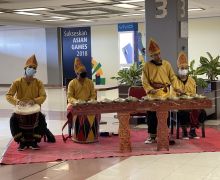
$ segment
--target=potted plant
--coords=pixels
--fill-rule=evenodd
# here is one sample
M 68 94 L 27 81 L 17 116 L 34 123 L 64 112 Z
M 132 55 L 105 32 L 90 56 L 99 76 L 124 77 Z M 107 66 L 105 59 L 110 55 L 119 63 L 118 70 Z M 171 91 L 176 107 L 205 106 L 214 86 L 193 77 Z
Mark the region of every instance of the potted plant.
M 133 63 L 129 68 L 125 68 L 118 71 L 117 76 L 113 77 L 110 78 L 118 81 L 119 85 L 119 97 L 120 97 L 124 98 L 128 96 L 128 91 L 129 87 L 134 86 L 141 86 L 142 84 L 141 79 L 142 69 L 143 65 L 141 64 Z
M 209 52 L 207 52 L 208 58 L 203 56 L 200 57 L 200 65 L 196 70 L 196 74 L 199 75 L 203 75 L 205 74 L 207 78 L 206 81 L 211 84 L 210 92 L 209 90 L 207 94 L 206 92 L 206 96 L 213 99 L 213 103 L 214 107 L 211 109 L 209 109 L 211 113 L 208 115 L 209 113 L 207 114 L 209 119 L 219 119 L 220 117 L 220 111 L 218 110 L 220 105 L 220 99 L 216 97 L 218 97 L 220 96 L 220 92 L 216 91 L 219 89 L 220 89 L 220 81 L 218 81 L 218 75 L 220 75 L 220 68 L 219 55 L 214 58 Z
M 197 69 L 197 75 L 201 75 L 205 74 L 207 78 L 208 81 L 212 83 L 211 84 L 212 90 L 216 90 L 217 86 L 216 84 L 218 79 L 218 75 L 220 75 L 220 69 L 219 54 L 218 56 L 214 58 L 209 52 L 207 52 L 208 58 L 207 58 L 203 56 L 200 57 L 200 65 Z
M 208 82 L 203 79 L 204 78 L 199 78 L 198 75 L 198 68 L 194 68 L 195 62 L 195 60 L 192 60 L 190 63 L 188 75 L 189 75 L 195 80 L 197 87 L 197 89 L 203 89 L 208 87 Z

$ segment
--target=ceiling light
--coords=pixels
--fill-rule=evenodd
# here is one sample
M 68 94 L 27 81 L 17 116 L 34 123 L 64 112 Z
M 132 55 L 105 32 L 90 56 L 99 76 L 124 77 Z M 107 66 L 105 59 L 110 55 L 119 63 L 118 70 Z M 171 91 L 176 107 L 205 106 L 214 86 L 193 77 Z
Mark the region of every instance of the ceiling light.
M 46 19 L 41 21 L 49 21 L 47 22 L 56 21 L 66 20 L 64 19 Z
M 91 20 L 83 19 L 79 19 L 76 21 L 85 22 L 94 22 Z
M 13 11 L 21 12 L 34 11 L 41 11 L 50 10 L 47 8 L 30 8 L 28 9 L 23 9 L 15 10 Z
M 100 3 L 108 3 L 113 1 L 110 0 L 86 0 L 86 1 Z
M 60 19 L 46 19 L 41 21 L 61 21 L 69 19 L 67 18 L 61 18 L 63 19 L 59 18 Z
M 200 8 L 190 8 L 189 7 L 188 12 L 195 11 L 201 11 L 206 9 Z
M 52 16 L 49 18 L 53 18 L 51 19 L 46 19 L 41 21 L 60 21 L 70 19 L 66 17 L 56 16 Z
M 0 10 L 0 14 L 4 13 L 5 12 L 1 12 Z
M 51 16 L 51 18 L 58 19 L 69 19 L 67 17 L 55 16 Z
M 120 15 L 124 17 L 133 16 L 139 16 L 144 14 L 140 14 L 137 13 L 133 14 L 122 15 Z
M 17 14 L 24 15 L 37 16 L 42 14 L 33 13 L 27 12 L 15 12 Z
M 116 5 L 112 5 L 114 6 L 122 8 L 127 8 L 130 9 L 139 7 L 134 5 L 128 4 L 114 4 Z
M 122 3 L 129 3 L 140 2 L 144 2 L 146 0 L 125 0 L 123 1 L 119 1 Z

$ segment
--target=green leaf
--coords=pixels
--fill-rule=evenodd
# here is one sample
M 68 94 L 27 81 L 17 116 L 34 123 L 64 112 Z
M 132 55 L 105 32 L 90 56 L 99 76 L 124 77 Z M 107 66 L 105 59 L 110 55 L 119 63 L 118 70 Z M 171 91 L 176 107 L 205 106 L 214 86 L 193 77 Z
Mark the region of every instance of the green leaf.
M 208 52 L 206 52 L 208 55 L 211 61 L 213 60 L 213 56 Z
M 135 63 L 131 65 L 129 69 L 126 68 L 126 69 L 119 70 L 117 74 L 119 76 L 115 77 L 111 77 L 111 79 L 115 79 L 116 80 L 121 84 L 125 84 L 131 86 L 137 85 L 141 85 L 141 79 L 143 64 L 137 65 L 139 64 Z
M 200 63 L 203 65 L 207 65 L 209 62 L 210 61 L 206 58 L 201 56 L 200 59 Z

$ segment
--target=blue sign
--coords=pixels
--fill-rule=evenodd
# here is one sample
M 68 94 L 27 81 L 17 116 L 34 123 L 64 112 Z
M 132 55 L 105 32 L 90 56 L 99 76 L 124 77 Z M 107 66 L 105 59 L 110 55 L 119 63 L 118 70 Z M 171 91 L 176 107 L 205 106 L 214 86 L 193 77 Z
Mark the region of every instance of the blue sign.
M 76 75 L 74 71 L 74 58 L 79 57 L 81 61 L 84 65 L 86 68 L 88 77 L 92 79 L 92 75 L 91 48 L 91 31 L 90 27 L 77 27 L 75 28 L 63 28 L 61 29 L 62 39 L 62 55 L 63 75 L 63 84 L 66 85 L 66 81 L 72 79 L 76 77 Z
M 118 32 L 129 31 L 138 31 L 138 23 L 122 23 L 118 24 Z

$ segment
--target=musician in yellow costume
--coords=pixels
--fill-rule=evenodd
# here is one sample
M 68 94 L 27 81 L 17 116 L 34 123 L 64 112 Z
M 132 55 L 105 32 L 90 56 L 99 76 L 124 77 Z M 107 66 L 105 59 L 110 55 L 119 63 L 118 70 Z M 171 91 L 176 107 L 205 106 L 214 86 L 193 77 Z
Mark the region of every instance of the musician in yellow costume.
M 80 100 L 83 101 L 87 101 L 92 99 L 95 100 L 96 96 L 94 85 L 91 79 L 87 78 L 87 72 L 85 67 L 81 62 L 79 58 L 77 57 L 74 62 L 74 70 L 76 74 L 77 78 L 71 80 L 68 86 L 67 98 L 68 102 L 68 103 L 72 103 L 72 104 Z
M 204 109 L 199 111 L 197 110 L 193 110 L 186 111 L 188 110 L 181 110 L 177 112 L 177 117 L 180 123 L 180 125 L 182 128 L 182 138 L 184 139 L 195 138 L 199 138 L 196 133 L 196 128 L 200 127 L 199 126 L 199 121 L 204 121 L 206 117 Z M 188 59 L 185 53 L 180 51 L 177 62 L 178 72 L 179 87 L 184 91 L 187 96 L 194 96 L 196 93 L 196 83 L 194 79 L 188 75 Z M 189 134 L 188 136 L 187 128 L 188 124 L 190 124 L 190 129 Z
M 153 59 L 147 62 L 146 62 L 143 68 L 142 77 L 142 84 L 145 90 L 148 97 L 151 98 L 166 98 L 170 96 L 170 86 L 172 85 L 177 91 L 182 92 L 179 87 L 178 84 L 177 78 L 172 68 L 170 63 L 166 60 L 162 59 L 160 55 L 160 49 L 158 45 L 155 41 L 151 39 L 149 43 L 148 50 L 150 56 Z M 156 112 L 154 111 L 149 111 L 147 112 L 148 132 L 149 136 L 145 143 L 154 143 L 156 138 L 157 125 L 157 121 Z M 170 144 L 174 143 L 173 140 Z
M 76 78 L 70 81 L 69 86 L 68 84 L 67 98 L 69 105 L 67 111 L 68 111 L 67 116 L 69 121 L 70 123 L 72 119 L 74 119 L 74 132 L 73 139 L 75 142 L 84 143 L 90 143 L 95 142 L 97 141 L 98 133 L 98 122 L 100 117 L 96 117 L 96 115 L 90 115 L 72 116 L 71 113 L 71 109 L 74 108 L 74 104 L 85 102 L 92 101 L 96 99 L 96 94 L 93 82 L 91 79 L 87 78 L 87 71 L 84 65 L 83 65 L 78 57 L 76 57 L 74 61 L 74 68 L 76 76 Z M 71 126 L 71 123 L 68 125 Z
M 33 76 L 36 74 L 38 64 L 35 55 L 32 55 L 26 62 L 24 68 L 24 77 L 19 78 L 13 82 L 11 86 L 6 95 L 6 98 L 8 102 L 15 106 L 17 105 L 22 106 L 26 106 L 27 104 L 32 105 L 36 104 L 40 105 L 45 101 L 46 97 L 46 93 L 42 82 Z M 40 142 L 42 136 L 45 134 L 50 138 L 50 142 L 55 142 L 55 139 L 52 133 L 47 129 L 47 125 L 45 119 L 45 117 L 40 111 L 39 116 L 39 121 L 38 125 L 33 131 L 33 143 L 29 144 L 32 149 L 39 149 L 39 147 L 37 143 Z M 14 112 L 12 116 L 10 119 L 10 125 L 11 133 L 15 141 L 19 143 L 19 145 L 18 150 L 21 151 L 27 148 L 27 144 L 26 139 L 25 139 L 23 130 L 19 127 L 18 120 L 19 116 L 17 116 Z

